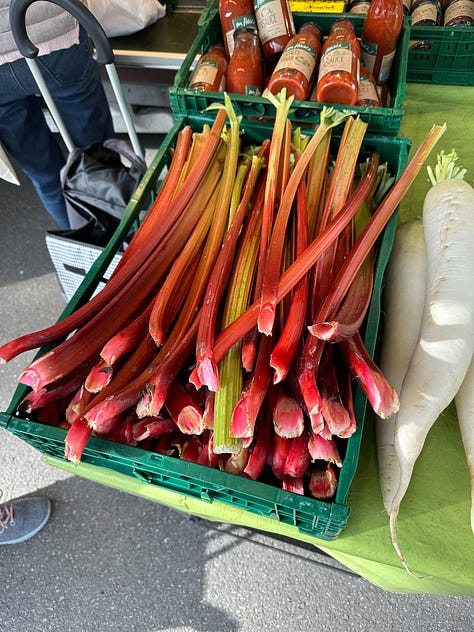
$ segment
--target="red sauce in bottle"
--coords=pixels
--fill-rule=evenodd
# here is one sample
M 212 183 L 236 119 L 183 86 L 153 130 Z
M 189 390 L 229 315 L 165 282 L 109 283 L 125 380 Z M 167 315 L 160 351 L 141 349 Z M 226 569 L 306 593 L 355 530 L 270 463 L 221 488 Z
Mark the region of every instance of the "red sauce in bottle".
M 234 47 L 234 31 L 241 27 L 257 29 L 254 9 L 253 0 L 219 0 L 219 11 L 220 21 L 222 29 L 225 47 L 228 59 L 231 57 Z
M 196 90 L 206 91 L 223 92 L 226 88 L 226 73 L 228 64 L 224 46 L 219 43 L 210 47 L 206 53 L 200 58 L 190 79 L 189 88 Z
M 323 31 L 315 22 L 308 22 L 301 26 L 298 33 L 291 39 L 282 54 L 268 82 L 267 89 L 273 94 L 277 94 L 285 87 L 287 96 L 291 95 L 298 100 L 303 100 L 307 98 L 316 73 L 321 51 Z
M 447 5 L 444 12 L 444 20 L 443 22 L 444 26 L 470 26 L 474 25 L 474 4 L 473 0 L 450 0 Z
M 381 107 L 382 105 L 377 89 L 375 81 L 371 73 L 361 64 L 359 75 L 359 84 L 358 99 L 356 105 L 363 107 Z
M 360 58 L 360 49 L 358 40 L 356 36 L 352 22 L 346 19 L 340 19 L 333 23 L 328 36 L 323 46 L 319 70 L 317 85 L 311 96 L 311 100 L 326 103 L 350 105 L 355 105 L 358 97 L 358 81 Z
M 377 83 L 384 83 L 389 77 L 394 57 L 395 57 L 398 39 L 403 25 L 403 5 L 402 0 L 372 0 L 365 18 L 361 40 L 361 61 L 372 74 Z
M 254 7 L 259 37 L 260 37 L 264 57 L 268 58 L 278 53 L 282 52 L 290 40 L 295 34 L 295 29 L 293 19 L 288 0 L 254 0 Z
M 234 38 L 235 42 L 234 51 L 229 61 L 227 72 L 227 91 L 230 93 L 250 95 L 261 95 L 264 81 L 263 67 L 263 63 L 260 45 L 260 41 L 254 29 L 240 28 L 234 31 Z

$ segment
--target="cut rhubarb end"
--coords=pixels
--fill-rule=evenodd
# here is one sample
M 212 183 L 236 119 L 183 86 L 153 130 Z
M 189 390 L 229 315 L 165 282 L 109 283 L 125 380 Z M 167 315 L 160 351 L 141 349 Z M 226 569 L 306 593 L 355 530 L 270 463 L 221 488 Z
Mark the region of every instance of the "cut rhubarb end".
M 204 423 L 203 416 L 194 408 L 187 406 L 180 411 L 177 422 L 178 428 L 185 434 L 193 434 L 200 435 L 204 430 Z
M 300 372 L 298 376 L 298 381 L 307 411 L 309 415 L 317 415 L 320 413 L 321 403 L 321 396 L 316 381 L 315 377 L 312 371 L 303 369 Z
M 310 418 L 310 422 L 312 431 L 316 434 L 320 433 L 324 430 L 325 426 L 324 417 L 320 411 L 316 411 L 309 414 Z
M 273 423 L 275 432 L 281 437 L 291 439 L 299 436 L 303 433 L 304 427 L 304 416 L 301 407 L 295 399 L 285 394 L 280 394 L 277 398 L 273 411 Z
M 27 367 L 20 375 L 18 381 L 23 384 L 32 388 L 32 390 L 36 392 L 42 388 L 40 376 L 36 372 L 33 367 Z
M 189 381 L 195 388 L 199 390 L 203 385 L 201 381 L 199 375 L 198 368 L 196 365 L 191 372 L 189 376 Z
M 78 464 L 80 461 L 89 438 L 91 434 L 92 430 L 82 418 L 77 418 L 70 427 L 65 439 L 64 457 L 75 464 Z
M 194 370 L 197 371 L 197 375 L 201 386 L 206 386 L 211 391 L 216 393 L 219 389 L 219 375 L 217 366 L 213 358 L 206 358 L 202 359 Z M 192 383 L 198 388 L 194 381 Z
M 245 395 L 240 398 L 235 407 L 232 414 L 229 432 L 232 437 L 239 438 L 249 438 L 253 436 L 253 428 L 248 417 L 247 402 L 247 398 Z
M 352 425 L 352 420 L 349 413 L 340 401 L 338 401 L 335 397 L 327 396 L 329 397 L 324 396 L 322 399 L 321 411 L 328 428 L 333 435 L 340 437 L 347 437 Z
M 333 497 L 337 488 L 337 478 L 335 474 L 333 466 L 329 463 L 326 469 L 324 470 L 315 469 L 312 473 L 310 479 L 309 488 L 312 496 L 321 500 L 327 500 Z
M 310 436 L 308 443 L 308 447 L 312 461 L 317 461 L 321 460 L 333 463 L 339 467 L 342 467 L 342 461 L 340 457 L 336 442 L 332 439 L 325 439 L 320 435 L 312 433 Z
M 267 336 L 271 335 L 273 328 L 275 317 L 275 305 L 268 303 L 261 306 L 258 316 L 257 324 L 259 332 Z
M 304 482 L 303 477 L 298 477 L 284 476 L 282 483 L 282 489 L 299 495 L 305 495 Z

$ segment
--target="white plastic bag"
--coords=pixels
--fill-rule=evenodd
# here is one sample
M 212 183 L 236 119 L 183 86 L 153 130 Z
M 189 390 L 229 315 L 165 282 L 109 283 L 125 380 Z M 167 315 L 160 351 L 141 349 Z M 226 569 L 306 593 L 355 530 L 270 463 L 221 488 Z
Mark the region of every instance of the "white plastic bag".
M 137 32 L 154 23 L 159 19 L 165 16 L 166 10 L 164 6 L 156 0 L 85 0 L 85 4 L 101 25 L 108 38 L 132 34 Z

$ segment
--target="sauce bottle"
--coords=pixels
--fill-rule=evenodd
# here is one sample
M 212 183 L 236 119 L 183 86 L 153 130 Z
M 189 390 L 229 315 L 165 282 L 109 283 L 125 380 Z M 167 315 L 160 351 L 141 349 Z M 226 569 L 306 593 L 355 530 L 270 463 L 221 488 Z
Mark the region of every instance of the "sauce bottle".
M 321 56 L 317 84 L 309 100 L 327 103 L 351 105 L 355 105 L 358 97 L 358 81 L 360 58 L 360 49 L 358 40 L 356 36 L 352 22 L 344 18 L 335 21 L 323 46 Z
M 441 7 L 439 0 L 412 0 L 411 13 L 411 18 L 412 26 L 416 25 L 419 26 L 437 26 L 441 24 L 441 18 L 442 14 Z
M 189 88 L 196 90 L 206 91 L 223 92 L 226 88 L 226 73 L 228 64 L 224 46 L 221 44 L 216 44 L 211 46 L 205 54 L 201 56 L 190 79 Z
M 469 26 L 474 25 L 474 4 L 473 0 L 450 0 L 445 9 L 443 22 L 444 26 Z
M 282 52 L 290 40 L 295 34 L 295 29 L 293 19 L 288 0 L 254 0 L 254 8 L 258 31 L 262 46 L 263 54 L 265 58 L 269 58 L 278 53 Z
M 363 107 L 381 107 L 382 105 L 373 76 L 363 65 L 360 65 L 358 99 L 356 105 Z
M 235 30 L 234 35 L 234 50 L 229 62 L 227 70 L 227 91 L 230 93 L 261 96 L 264 81 L 263 64 L 260 43 L 257 33 L 254 29 L 241 27 Z
M 241 27 L 257 29 L 253 3 L 253 0 L 219 0 L 219 13 L 225 47 L 228 59 L 231 57 L 234 47 L 234 31 Z
M 403 5 L 402 0 L 373 0 L 365 17 L 361 40 L 361 61 L 372 74 L 377 83 L 385 83 L 389 77 L 394 57 L 395 57 L 398 39 L 403 25 Z
M 306 100 L 315 76 L 321 52 L 323 31 L 315 22 L 308 22 L 301 26 L 298 33 L 291 39 L 282 54 L 268 82 L 267 90 L 276 95 L 285 87 L 287 97 L 291 95 L 298 100 Z

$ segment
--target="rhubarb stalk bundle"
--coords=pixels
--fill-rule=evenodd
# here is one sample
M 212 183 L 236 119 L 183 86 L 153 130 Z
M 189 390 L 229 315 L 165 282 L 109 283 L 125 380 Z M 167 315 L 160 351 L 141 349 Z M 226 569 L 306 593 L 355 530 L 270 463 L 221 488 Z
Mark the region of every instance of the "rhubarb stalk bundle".
M 35 420 L 66 428 L 65 457 L 78 463 L 92 434 L 280 486 L 286 490 L 330 501 L 334 495 L 348 440 L 356 428 L 353 400 L 353 380 L 360 382 L 378 416 L 391 416 L 399 406 L 397 396 L 365 349 L 362 334 L 373 285 L 376 241 L 443 130 L 435 126 L 397 183 L 387 192 L 378 155 L 360 158 L 366 125 L 356 118 L 324 107 L 317 127 L 307 136 L 287 118 L 293 100 L 282 94 L 270 97 L 277 113 L 272 132 L 260 146 L 249 146 L 241 119 L 236 116 L 228 95 L 217 109 L 214 124 L 197 131 L 186 125 L 179 134 L 162 187 L 105 288 L 85 305 L 51 327 L 23 336 L 0 347 L 0 358 L 7 361 L 29 349 L 56 344 L 24 368 L 19 380 L 31 388 L 18 409 Z M 343 131 L 337 152 L 332 151 L 334 130 L 342 123 Z

